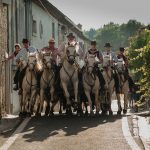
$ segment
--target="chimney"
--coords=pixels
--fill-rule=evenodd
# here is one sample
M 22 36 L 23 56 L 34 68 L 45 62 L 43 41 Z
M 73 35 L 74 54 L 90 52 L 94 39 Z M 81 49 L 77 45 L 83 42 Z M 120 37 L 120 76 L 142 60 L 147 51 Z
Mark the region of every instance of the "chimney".
M 82 30 L 82 25 L 80 23 L 76 26 L 78 26 L 78 28 Z

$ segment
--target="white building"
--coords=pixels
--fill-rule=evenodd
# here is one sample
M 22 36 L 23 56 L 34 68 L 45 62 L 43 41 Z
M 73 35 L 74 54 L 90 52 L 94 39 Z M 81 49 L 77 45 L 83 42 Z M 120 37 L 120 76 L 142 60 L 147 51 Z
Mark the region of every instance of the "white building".
M 14 50 L 14 44 L 17 43 L 21 43 L 22 39 L 27 37 L 30 41 L 31 45 L 35 46 L 37 49 L 41 49 L 43 47 L 48 45 L 48 40 L 52 37 L 54 37 L 56 42 L 56 46 L 57 46 L 62 42 L 66 40 L 66 36 L 69 32 L 73 32 L 75 35 L 77 40 L 80 44 L 86 51 L 90 41 L 84 36 L 82 31 L 81 29 L 81 25 L 77 26 L 66 16 L 54 6 L 47 0 L 0 0 L 0 3 L 5 10 L 5 17 L 7 30 L 5 30 L 5 35 L 7 40 L 7 44 L 5 41 L 5 47 L 8 47 L 7 48 L 3 53 L 5 56 L 4 52 L 5 53 L 11 54 Z M 4 75 L 6 76 L 5 81 L 3 86 L 5 86 L 5 90 L 2 90 L 5 92 L 6 110 L 4 110 L 8 113 L 17 113 L 18 111 L 19 106 L 19 102 L 17 93 L 12 90 L 13 88 L 13 77 L 16 70 L 15 62 L 11 61 L 5 64 L 5 71 Z M 7 16 L 7 21 L 6 19 Z

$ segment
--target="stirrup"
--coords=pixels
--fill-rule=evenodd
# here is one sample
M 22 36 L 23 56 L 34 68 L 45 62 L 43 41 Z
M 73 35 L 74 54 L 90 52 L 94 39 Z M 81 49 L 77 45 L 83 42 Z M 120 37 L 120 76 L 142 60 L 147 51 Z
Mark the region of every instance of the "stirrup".
M 22 95 L 23 90 L 21 88 L 20 90 L 19 88 L 18 95 Z
M 12 89 L 15 91 L 19 90 L 18 89 L 18 87 L 16 86 Z

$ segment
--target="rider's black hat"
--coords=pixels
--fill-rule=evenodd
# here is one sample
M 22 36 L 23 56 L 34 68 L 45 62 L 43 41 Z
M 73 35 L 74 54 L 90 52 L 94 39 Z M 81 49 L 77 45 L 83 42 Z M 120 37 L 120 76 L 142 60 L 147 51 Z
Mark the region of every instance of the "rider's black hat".
M 104 47 L 113 47 L 109 44 L 111 43 L 106 43 Z
M 69 33 L 67 36 L 67 38 L 71 37 L 75 38 L 76 37 L 72 34 L 74 33 Z
M 30 41 L 28 39 L 24 39 L 23 38 L 22 43 L 28 43 Z
M 97 44 L 96 41 L 91 41 L 91 45 L 96 45 Z
M 120 51 L 123 52 L 125 51 L 125 48 L 124 47 L 120 47 Z

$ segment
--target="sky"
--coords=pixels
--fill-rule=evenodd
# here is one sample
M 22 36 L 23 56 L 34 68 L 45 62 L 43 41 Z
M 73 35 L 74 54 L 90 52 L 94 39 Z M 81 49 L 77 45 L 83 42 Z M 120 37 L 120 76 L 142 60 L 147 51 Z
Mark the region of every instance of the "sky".
M 65 14 L 68 17 L 76 24 L 81 23 L 83 27 L 84 30 L 90 30 L 88 29 L 93 28 L 97 29 L 110 22 L 119 23 L 119 24 L 124 23 L 131 19 L 135 19 L 145 24 L 146 24 L 150 23 L 150 0 L 49 0 L 52 4 Z

